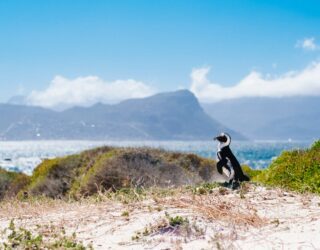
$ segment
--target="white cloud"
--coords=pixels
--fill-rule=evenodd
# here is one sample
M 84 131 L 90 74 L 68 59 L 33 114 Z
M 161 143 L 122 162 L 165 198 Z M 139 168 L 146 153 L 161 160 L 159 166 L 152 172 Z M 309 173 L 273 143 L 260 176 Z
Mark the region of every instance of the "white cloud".
M 151 87 L 141 82 L 132 79 L 124 80 L 118 80 L 110 82 L 107 82 L 100 78 L 95 76 L 80 77 L 73 79 L 69 79 L 62 76 L 55 76 L 48 88 L 42 91 L 32 91 L 30 95 L 27 98 L 27 103 L 30 105 L 40 106 L 48 108 L 65 108 L 75 106 L 89 106 L 98 102 L 109 103 L 113 103 L 130 98 L 139 98 L 148 96 L 154 94 L 154 89 Z
M 303 40 L 299 41 L 296 43 L 296 47 L 301 48 L 305 50 L 314 51 L 320 48 L 319 47 L 315 42 L 315 40 L 312 36 L 311 38 L 306 38 Z
M 320 62 L 313 63 L 301 71 L 299 72 L 288 72 L 285 74 L 276 77 L 264 76 L 259 72 L 253 71 L 235 85 L 229 87 L 225 87 L 220 84 L 209 81 L 207 77 L 210 70 L 210 67 L 197 68 L 192 70 L 191 77 L 192 81 L 190 89 L 202 102 L 215 102 L 227 99 L 231 99 L 245 97 L 273 97 L 306 96 L 320 96 Z

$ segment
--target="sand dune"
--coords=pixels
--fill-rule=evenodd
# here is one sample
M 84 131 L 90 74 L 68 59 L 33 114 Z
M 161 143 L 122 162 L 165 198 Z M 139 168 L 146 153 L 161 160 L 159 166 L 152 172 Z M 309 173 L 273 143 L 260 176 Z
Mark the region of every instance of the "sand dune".
M 189 193 L 176 194 L 166 197 L 155 197 L 141 201 L 126 204 L 112 200 L 97 201 L 87 200 L 80 202 L 49 201 L 31 202 L 2 203 L 0 213 L 0 225 L 2 229 L 8 226 L 10 220 L 14 219 L 15 223 L 38 233 L 47 225 L 52 225 L 57 228 L 64 227 L 69 234 L 76 233 L 77 239 L 87 245 L 91 243 L 94 249 L 216 249 L 295 249 L 299 248 L 308 249 L 320 248 L 320 240 L 319 236 L 320 228 L 320 198 L 312 195 L 302 195 L 283 191 L 279 189 L 270 189 L 253 185 L 247 185 L 243 190 L 233 191 L 217 188 L 208 194 L 196 195 Z M 180 216 L 189 222 L 181 226 L 169 226 L 168 217 Z

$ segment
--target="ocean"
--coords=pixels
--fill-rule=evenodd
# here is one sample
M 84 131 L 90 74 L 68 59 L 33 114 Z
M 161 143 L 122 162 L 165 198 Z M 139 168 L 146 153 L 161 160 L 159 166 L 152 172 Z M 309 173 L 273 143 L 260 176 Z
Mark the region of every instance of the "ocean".
M 216 158 L 217 143 L 213 141 L 0 141 L 0 167 L 9 170 L 23 172 L 27 174 L 31 174 L 34 168 L 44 159 L 68 155 L 80 152 L 84 150 L 106 145 L 113 146 L 146 147 L 159 148 L 173 151 L 190 152 L 205 157 L 212 158 Z M 253 168 L 260 169 L 266 168 L 283 150 L 302 149 L 310 146 L 312 142 L 290 141 L 232 141 L 231 148 L 241 164 L 247 164 Z

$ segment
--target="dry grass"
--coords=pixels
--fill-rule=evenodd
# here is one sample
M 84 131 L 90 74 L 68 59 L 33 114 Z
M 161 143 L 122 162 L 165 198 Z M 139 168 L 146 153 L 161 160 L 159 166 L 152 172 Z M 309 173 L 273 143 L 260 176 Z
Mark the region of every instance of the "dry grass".
M 203 216 L 211 220 L 226 222 L 240 226 L 246 225 L 258 227 L 266 224 L 266 220 L 258 216 L 254 208 L 249 201 L 243 197 L 243 193 L 247 191 L 245 186 L 240 192 L 238 197 L 228 198 L 229 190 L 224 188 L 214 188 L 211 192 L 204 195 L 193 194 L 191 190 L 184 187 L 173 189 L 163 189 L 159 188 L 139 189 L 123 189 L 116 192 L 109 190 L 104 192 L 100 192 L 96 195 L 78 200 L 54 199 L 43 197 L 28 198 L 25 202 L 17 199 L 10 199 L 0 202 L 0 217 L 22 217 L 35 216 L 53 211 L 63 211 L 64 209 L 73 210 L 79 209 L 79 207 L 97 205 L 100 203 L 115 203 L 119 202 L 132 208 L 137 208 L 143 206 L 142 202 L 151 200 L 162 206 L 168 206 L 186 209 L 190 209 L 196 212 L 200 212 Z
M 22 201 L 18 199 L 12 198 L 11 199 L 7 199 L 0 202 L 0 217 L 2 218 L 11 217 L 9 218 L 16 217 L 23 217 L 34 216 L 48 212 L 56 209 L 63 206 L 67 202 L 60 200 L 55 200 L 47 198 L 28 199 L 27 201 Z
M 43 196 L 30 197 L 25 200 L 22 200 L 18 198 L 8 198 L 0 201 L 0 218 L 26 218 L 41 215 L 55 211 L 71 210 L 78 211 L 80 208 L 93 206 L 98 207 L 99 205 L 103 206 L 107 203 L 112 204 L 120 203 L 131 208 L 140 208 L 144 206 L 143 201 L 154 200 L 152 201 L 157 201 L 166 197 L 174 197 L 178 195 L 190 193 L 190 190 L 183 187 L 172 189 L 161 188 L 153 187 L 154 188 L 142 189 L 137 189 L 131 188 L 114 191 L 110 189 L 105 191 L 100 191 L 95 195 L 87 197 L 83 197 L 80 199 L 76 200 L 71 197 L 68 199 L 54 199 Z
M 256 185 L 248 184 L 238 191 L 233 191 L 220 187 L 207 188 L 205 192 L 194 192 L 195 189 L 186 188 L 168 189 L 123 190 L 122 192 L 102 192 L 97 195 L 78 200 L 66 200 L 43 198 L 30 198 L 26 201 L 7 200 L 0 203 L 0 224 L 2 228 L 7 227 L 11 219 L 15 220 L 16 225 L 46 236 L 51 234 L 50 228 L 65 228 L 68 236 L 76 233 L 77 239 L 87 244 L 93 243 L 94 247 L 101 246 L 100 249 L 125 247 L 137 249 L 141 249 L 147 246 L 166 248 L 174 248 L 176 242 L 182 242 L 176 246 L 191 247 L 200 242 L 206 247 L 229 249 L 233 247 L 237 249 L 244 244 L 251 246 L 251 241 L 264 242 L 272 245 L 277 232 L 289 232 L 289 227 L 299 231 L 306 230 L 304 237 L 312 235 L 312 230 L 316 228 L 320 217 L 319 208 L 320 201 L 317 197 L 301 195 L 279 189 L 267 189 Z M 183 225 L 173 226 L 165 215 L 169 213 L 172 218 L 182 217 L 190 222 Z M 139 239 L 131 240 L 139 231 Z M 286 242 L 286 238 L 280 238 Z M 41 228 L 36 227 L 41 224 Z M 200 186 L 204 188 L 208 186 Z
M 173 206 L 180 208 L 187 208 L 200 213 L 205 217 L 210 220 L 220 221 L 227 222 L 236 226 L 247 226 L 260 227 L 267 224 L 267 220 L 258 216 L 257 212 L 251 204 L 249 200 L 243 199 L 240 194 L 239 197 L 227 198 L 228 190 L 219 188 L 221 189 L 215 189 L 211 194 L 205 195 L 182 195 L 179 197 L 172 197 L 169 199 L 165 199 L 164 202 Z

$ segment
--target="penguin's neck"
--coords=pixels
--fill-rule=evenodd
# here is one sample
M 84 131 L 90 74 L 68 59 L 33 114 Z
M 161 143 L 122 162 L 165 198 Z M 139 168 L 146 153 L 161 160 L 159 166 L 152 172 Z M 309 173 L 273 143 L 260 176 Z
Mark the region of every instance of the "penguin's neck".
M 219 151 L 225 147 L 229 146 L 230 144 L 230 139 L 228 138 L 226 142 L 219 142 L 218 145 L 218 149 Z
M 218 151 L 220 151 L 224 148 L 228 146 L 228 144 L 226 143 L 221 143 L 221 141 L 218 145 Z

